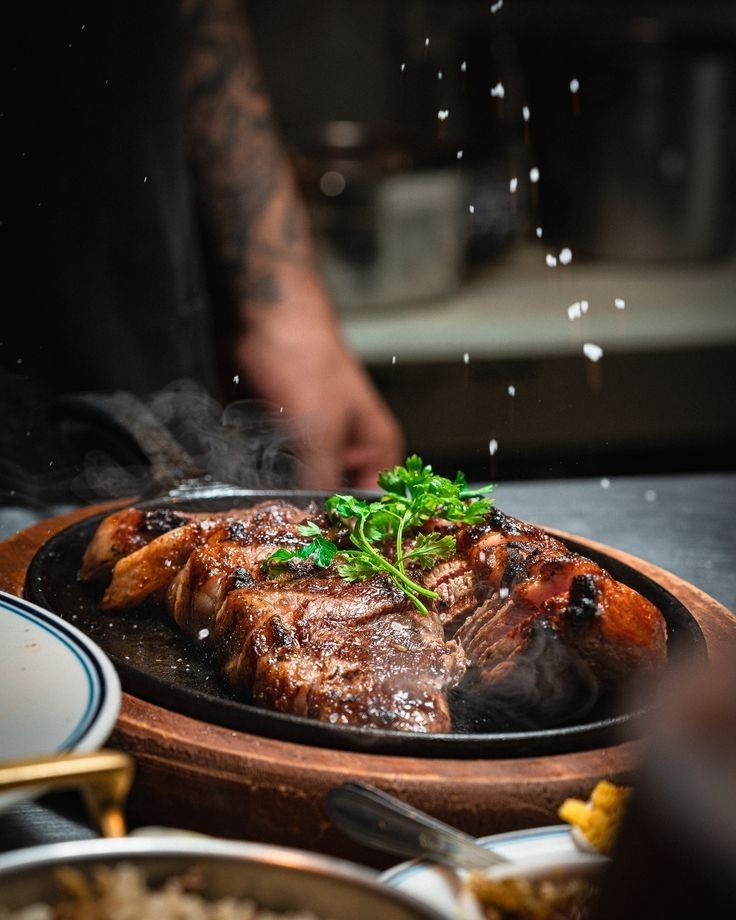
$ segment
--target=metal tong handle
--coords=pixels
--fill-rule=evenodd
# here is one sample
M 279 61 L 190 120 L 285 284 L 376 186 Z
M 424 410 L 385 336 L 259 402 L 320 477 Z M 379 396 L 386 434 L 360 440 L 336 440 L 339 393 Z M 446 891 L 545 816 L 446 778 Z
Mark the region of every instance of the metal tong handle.
M 450 826 L 374 787 L 358 783 L 347 783 L 328 791 L 325 802 L 327 813 L 334 825 L 357 842 L 404 857 L 429 857 L 439 862 L 463 869 L 483 869 L 509 861 L 495 853 L 482 847 L 470 836 Z
M 127 833 L 122 810 L 133 778 L 133 760 L 127 755 L 107 748 L 93 753 L 59 755 L 6 762 L 0 765 L 0 794 L 18 789 L 40 787 L 45 791 L 81 786 L 88 809 L 95 820 L 103 837 L 122 837 Z

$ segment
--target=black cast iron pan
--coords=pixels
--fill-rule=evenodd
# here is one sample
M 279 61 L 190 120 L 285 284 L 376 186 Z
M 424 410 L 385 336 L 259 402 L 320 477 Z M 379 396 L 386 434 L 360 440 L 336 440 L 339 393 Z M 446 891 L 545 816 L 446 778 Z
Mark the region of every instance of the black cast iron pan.
M 256 734 L 309 745 L 384 754 L 442 758 L 484 758 L 538 756 L 599 748 L 635 735 L 643 712 L 600 711 L 588 715 L 583 722 L 533 730 L 515 730 L 511 727 L 490 733 L 459 732 L 421 735 L 391 730 L 335 725 L 303 717 L 270 711 L 235 698 L 220 676 L 216 664 L 205 657 L 178 630 L 162 609 L 152 608 L 103 615 L 97 608 L 101 590 L 82 584 L 77 578 L 83 552 L 103 515 L 97 515 L 57 533 L 36 553 L 27 573 L 25 597 L 63 617 L 85 632 L 104 649 L 118 670 L 124 690 L 133 695 L 197 719 Z M 685 606 L 660 585 L 624 563 L 570 540 L 569 548 L 593 559 L 618 579 L 641 593 L 660 609 L 667 623 L 670 662 L 686 654 L 705 657 L 705 641 L 699 626 Z M 247 506 L 267 498 L 284 498 L 302 505 L 325 497 L 324 493 L 250 490 L 213 484 L 138 503 L 138 507 L 212 511 Z

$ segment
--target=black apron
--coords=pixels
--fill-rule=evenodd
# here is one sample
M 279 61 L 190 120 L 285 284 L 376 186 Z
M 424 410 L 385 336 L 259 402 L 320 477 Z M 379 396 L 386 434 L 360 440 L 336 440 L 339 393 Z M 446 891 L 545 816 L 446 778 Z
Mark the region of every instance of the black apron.
M 4 258 L 0 342 L 0 459 L 27 470 L 65 463 L 50 431 L 43 432 L 45 405 L 62 393 L 124 391 L 146 396 L 183 377 L 211 389 L 214 385 L 209 311 L 204 286 L 200 242 L 185 151 L 180 85 L 182 50 L 178 3 L 173 0 L 73 0 L 69 2 L 19 3 L 4 21 L 3 90 L 0 102 L 4 193 L 0 217 L 0 237 Z
M 177 3 L 171 0 L 98 2 L 24 3 L 18 28 L 5 27 L 9 50 L 3 117 L 4 179 L 7 189 L 2 228 L 12 283 L 5 286 L 1 356 L 2 367 L 49 382 L 57 391 L 125 389 L 143 395 L 185 375 L 210 384 L 212 375 L 207 307 L 203 289 L 199 242 L 185 152 L 181 99 L 181 37 Z

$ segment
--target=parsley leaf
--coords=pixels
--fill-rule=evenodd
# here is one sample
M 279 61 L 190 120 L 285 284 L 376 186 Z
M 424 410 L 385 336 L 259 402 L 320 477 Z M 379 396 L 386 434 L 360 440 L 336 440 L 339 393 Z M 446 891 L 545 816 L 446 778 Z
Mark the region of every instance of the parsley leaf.
M 322 568 L 328 567 L 334 559 L 339 547 L 324 537 L 321 530 L 315 522 L 310 522 L 306 525 L 300 525 L 297 529 L 300 534 L 306 536 L 315 536 L 311 542 L 296 550 L 289 550 L 285 548 L 280 548 L 264 561 L 263 568 L 266 573 L 275 568 L 282 568 L 292 559 L 312 560 L 315 565 Z
M 412 455 L 401 465 L 382 472 L 377 479 L 385 494 L 371 502 L 353 495 L 339 494 L 331 496 L 325 503 L 329 516 L 350 526 L 348 537 L 353 548 L 341 549 L 325 538 L 314 521 L 299 527 L 299 534 L 315 537 L 309 544 L 297 550 L 278 549 L 264 564 L 265 569 L 282 565 L 292 558 L 313 559 L 315 566 L 326 567 L 335 562 L 340 576 L 349 581 L 364 580 L 379 572 L 385 573 L 424 615 L 428 612 L 423 598 L 434 600 L 439 596 L 411 578 L 407 571 L 407 564 L 415 564 L 425 571 L 455 552 L 456 544 L 453 535 L 419 531 L 423 524 L 432 518 L 467 524 L 479 523 L 489 511 L 492 500 L 488 497 L 495 487 L 470 488 L 464 475 L 459 471 L 453 481 L 438 475 L 416 455 Z

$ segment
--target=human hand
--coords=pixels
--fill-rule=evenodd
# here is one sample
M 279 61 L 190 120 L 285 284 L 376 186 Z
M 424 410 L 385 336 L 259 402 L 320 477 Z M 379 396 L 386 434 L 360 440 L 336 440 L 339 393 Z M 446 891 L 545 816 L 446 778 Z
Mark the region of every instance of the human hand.
M 378 472 L 401 462 L 403 455 L 403 438 L 398 424 L 365 372 L 348 348 L 333 323 L 302 324 L 298 328 L 292 323 L 262 325 L 243 335 L 237 345 L 237 358 L 241 373 L 253 393 L 286 415 L 293 427 L 299 463 L 298 486 L 305 488 L 334 489 L 348 485 L 355 488 L 376 488 Z

